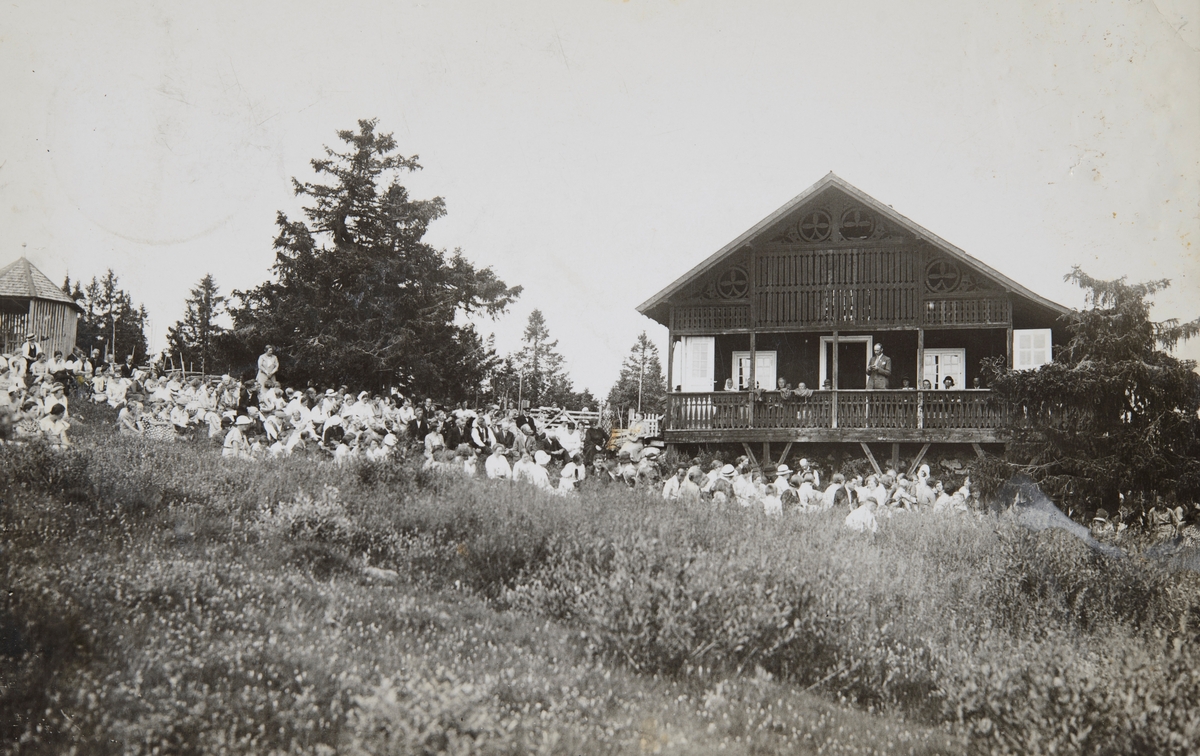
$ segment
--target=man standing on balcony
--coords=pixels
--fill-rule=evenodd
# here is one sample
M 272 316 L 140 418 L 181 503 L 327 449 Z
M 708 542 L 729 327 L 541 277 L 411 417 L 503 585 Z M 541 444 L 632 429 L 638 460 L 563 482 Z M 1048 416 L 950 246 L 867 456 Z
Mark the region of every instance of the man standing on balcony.
M 892 359 L 884 355 L 882 344 L 877 342 L 874 346 L 874 355 L 867 369 L 867 389 L 887 389 L 889 385 L 889 379 L 892 373 Z

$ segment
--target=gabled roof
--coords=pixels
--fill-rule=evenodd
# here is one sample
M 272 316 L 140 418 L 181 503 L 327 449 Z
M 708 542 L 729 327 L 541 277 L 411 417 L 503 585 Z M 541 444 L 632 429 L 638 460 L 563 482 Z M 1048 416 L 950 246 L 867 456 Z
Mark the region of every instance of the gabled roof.
M 918 239 L 925 241 L 948 256 L 960 261 L 992 278 L 1007 289 L 1061 315 L 1068 313 L 1069 309 L 1037 294 L 978 260 L 845 181 L 831 171 L 824 177 L 660 291 L 637 307 L 640 313 L 654 318 L 652 311 L 662 306 L 690 282 L 710 271 L 731 255 L 754 240 L 788 215 L 828 188 L 836 188 L 912 234 Z
M 0 297 L 9 297 L 27 299 L 33 298 L 60 302 L 81 309 L 78 304 L 58 286 L 22 256 L 12 263 L 0 269 Z

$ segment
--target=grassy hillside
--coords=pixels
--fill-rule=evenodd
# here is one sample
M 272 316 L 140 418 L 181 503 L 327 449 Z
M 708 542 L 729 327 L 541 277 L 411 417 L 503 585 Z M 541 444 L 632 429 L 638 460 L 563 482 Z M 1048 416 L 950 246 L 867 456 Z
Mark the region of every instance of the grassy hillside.
M 773 520 L 738 509 L 690 508 L 616 491 L 563 500 L 522 487 L 428 476 L 404 465 L 337 467 L 297 459 L 258 464 L 218 458 L 216 451 L 191 444 L 156 446 L 110 434 L 98 415 L 81 428 L 79 447 L 62 455 L 32 447 L 0 449 L 0 557 L 6 590 L 0 597 L 0 744 L 4 752 L 321 753 L 1188 753 L 1200 742 L 1200 575 L 1164 572 L 1140 559 L 1106 560 L 1059 533 L 1032 534 L 998 518 L 893 517 L 874 538 L 844 531 L 839 513 Z

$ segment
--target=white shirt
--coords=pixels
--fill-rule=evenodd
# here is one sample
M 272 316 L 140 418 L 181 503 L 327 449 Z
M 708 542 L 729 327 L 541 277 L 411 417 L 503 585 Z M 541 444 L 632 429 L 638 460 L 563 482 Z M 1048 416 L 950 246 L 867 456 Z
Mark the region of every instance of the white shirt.
M 513 474 L 512 468 L 505 456 L 493 454 L 488 457 L 485 462 L 485 471 L 488 478 L 506 480 L 511 479 Z
M 677 475 L 672 475 L 665 483 L 663 487 L 662 494 L 663 499 L 670 501 L 678 500 L 680 493 L 680 482 Z
M 874 515 L 870 510 L 866 504 L 857 508 L 846 517 L 845 522 L 846 527 L 861 532 L 868 532 L 875 533 L 878 529 L 877 521 Z

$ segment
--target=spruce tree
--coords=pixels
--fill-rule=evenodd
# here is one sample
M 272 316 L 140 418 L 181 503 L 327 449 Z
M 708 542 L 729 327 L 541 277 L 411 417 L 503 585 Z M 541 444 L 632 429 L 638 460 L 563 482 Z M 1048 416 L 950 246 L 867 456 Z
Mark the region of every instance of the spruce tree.
M 617 411 L 624 412 L 631 408 L 643 414 L 661 414 L 665 407 L 666 385 L 657 348 L 644 331 L 638 337 L 624 361 L 617 381 L 609 392 L 607 401 Z
M 143 361 L 147 354 L 147 344 L 144 331 L 147 315 L 144 305 L 135 306 L 129 293 L 120 288 L 118 276 L 109 268 L 102 278 L 93 277 L 90 283 L 80 288 L 77 281 L 71 295 L 79 301 L 84 311 L 77 327 L 76 343 L 79 348 L 89 352 L 93 349 L 102 349 L 102 355 L 113 355 L 114 335 L 116 352 L 112 359 L 122 363 L 128 355 L 132 354 L 136 363 Z
M 297 382 L 311 381 L 319 385 L 400 386 L 418 393 L 452 400 L 473 397 L 488 369 L 485 345 L 467 318 L 480 314 L 499 316 L 520 293 L 520 287 L 509 287 L 488 268 L 477 268 L 457 250 L 448 254 L 422 241 L 430 223 L 446 213 L 443 199 L 413 200 L 397 175 L 420 168 L 416 157 L 399 156 L 393 135 L 376 133 L 376 120 L 362 120 L 358 132 L 339 131 L 345 152 L 326 148 L 326 156 L 310 163 L 318 176 L 329 183 L 292 181 L 295 193 L 311 202 L 304 208 L 305 220 L 293 221 L 282 212 L 277 215 L 278 232 L 273 278 L 253 290 L 233 292 L 236 302 L 230 309 L 234 326 L 226 345 L 239 370 L 249 372 L 265 344 L 275 345 L 282 372 Z
M 573 384 L 565 372 L 564 359 L 557 351 L 558 341 L 551 339 L 548 327 L 541 311 L 535 308 L 530 315 L 523 336 L 524 345 L 511 359 L 520 377 L 522 398 L 529 401 L 531 407 L 546 406 L 568 406 L 574 403 Z
M 191 291 L 189 299 L 185 303 L 185 313 L 183 318 L 168 329 L 167 339 L 170 353 L 180 358 L 182 366 L 198 366 L 201 372 L 207 374 L 211 367 L 215 372 L 215 358 L 217 342 L 224 330 L 216 321 L 222 313 L 226 298 L 221 296 L 212 275 L 207 273 Z
M 1200 319 L 1182 324 L 1173 320 L 1154 323 L 1149 317 L 1152 296 L 1169 285 L 1167 279 L 1130 285 L 1125 278 L 1107 281 L 1092 278 L 1076 266 L 1065 278 L 1086 290 L 1086 308 L 1067 315 L 1069 342 L 1055 353 L 1054 361 L 1034 371 L 1006 371 L 1001 364 L 994 364 L 993 391 L 1007 405 L 1014 435 L 1009 456 L 1019 469 L 1031 474 L 1053 498 L 1078 512 L 1090 513 L 1103 506 L 1113 513 L 1123 500 L 1128 509 L 1149 509 L 1157 499 L 1195 501 L 1200 497 L 1200 383 L 1194 361 L 1178 359 L 1165 351 L 1200 333 Z

